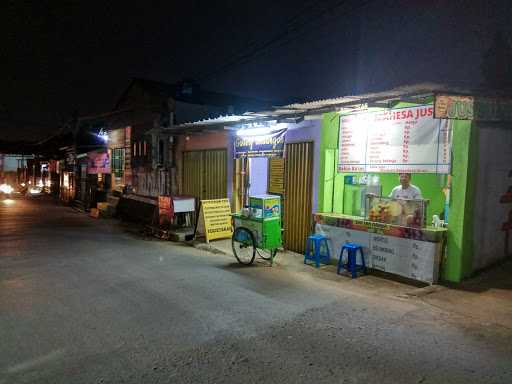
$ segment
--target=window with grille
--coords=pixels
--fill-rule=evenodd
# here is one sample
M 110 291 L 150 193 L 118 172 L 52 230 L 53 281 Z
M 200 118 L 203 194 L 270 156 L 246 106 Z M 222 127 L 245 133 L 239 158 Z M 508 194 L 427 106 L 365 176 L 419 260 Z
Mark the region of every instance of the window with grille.
M 119 148 L 117 149 L 112 149 L 112 173 L 117 177 L 121 177 L 123 176 L 124 166 L 124 150 L 123 148 Z

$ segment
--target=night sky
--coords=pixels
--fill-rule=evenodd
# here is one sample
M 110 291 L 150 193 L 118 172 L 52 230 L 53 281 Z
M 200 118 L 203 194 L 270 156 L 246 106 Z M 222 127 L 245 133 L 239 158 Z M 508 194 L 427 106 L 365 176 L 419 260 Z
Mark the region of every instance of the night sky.
M 109 110 L 133 76 L 172 82 L 187 77 L 197 79 L 202 88 L 271 100 L 314 99 L 388 89 L 400 85 L 429 81 L 476 88 L 481 82 L 479 69 L 482 54 L 489 46 L 497 30 L 503 30 L 509 38 L 512 34 L 510 1 L 426 0 L 336 1 L 332 0 L 284 1 L 229 1 L 139 2 L 134 6 L 126 2 L 58 1 L 15 1 L 3 1 L 0 10 L 1 45 L 0 139 L 36 139 L 51 133 L 76 110 L 82 115 Z

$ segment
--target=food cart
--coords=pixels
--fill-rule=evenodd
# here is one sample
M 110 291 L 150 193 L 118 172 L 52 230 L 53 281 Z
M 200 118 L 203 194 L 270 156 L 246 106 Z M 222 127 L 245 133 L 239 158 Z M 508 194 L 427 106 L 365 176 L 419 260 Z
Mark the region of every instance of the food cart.
M 281 200 L 280 196 L 274 195 L 249 196 L 249 207 L 242 209 L 240 213 L 233 214 L 233 220 L 234 230 L 232 238 L 232 244 L 233 252 L 239 263 L 246 265 L 252 264 L 257 253 L 262 258 L 270 261 L 271 265 L 277 252 L 282 243 L 281 238 Z

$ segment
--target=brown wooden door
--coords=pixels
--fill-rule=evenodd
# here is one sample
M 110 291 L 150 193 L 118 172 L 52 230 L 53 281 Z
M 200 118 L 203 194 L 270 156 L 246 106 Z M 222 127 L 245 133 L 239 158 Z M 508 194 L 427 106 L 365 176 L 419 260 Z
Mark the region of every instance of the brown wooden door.
M 304 253 L 305 249 L 305 243 L 311 229 L 312 211 L 313 151 L 313 142 L 302 142 L 286 144 L 285 155 L 285 181 L 284 214 L 283 220 L 284 228 L 284 238 L 285 248 L 292 251 L 300 253 Z

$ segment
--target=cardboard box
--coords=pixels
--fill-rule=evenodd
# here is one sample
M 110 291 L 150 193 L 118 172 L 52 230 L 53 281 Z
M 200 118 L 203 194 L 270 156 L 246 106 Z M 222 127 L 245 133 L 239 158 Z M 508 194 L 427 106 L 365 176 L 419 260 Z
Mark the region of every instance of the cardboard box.
M 108 209 L 108 202 L 98 202 L 97 205 L 97 209 L 103 211 Z
M 89 215 L 90 217 L 98 219 L 99 217 L 99 210 L 96 208 L 91 208 L 90 211 Z

